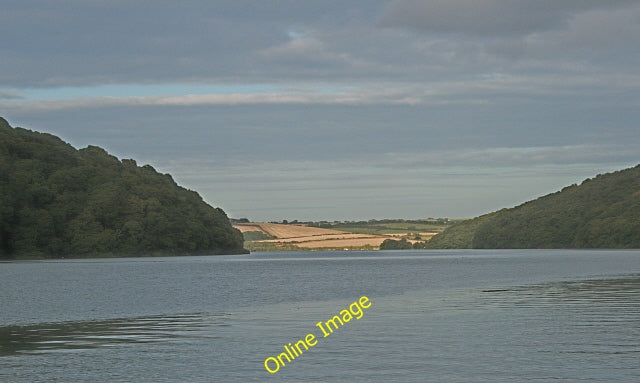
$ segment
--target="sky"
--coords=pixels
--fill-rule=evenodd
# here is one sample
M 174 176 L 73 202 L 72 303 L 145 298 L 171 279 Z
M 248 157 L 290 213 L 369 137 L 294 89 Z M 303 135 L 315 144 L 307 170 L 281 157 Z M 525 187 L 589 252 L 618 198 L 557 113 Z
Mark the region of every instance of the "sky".
M 122 0 L 3 0 L 0 15 L 0 115 L 16 126 L 54 134 L 78 148 L 97 144 L 119 158 L 130 158 L 173 176 L 177 183 L 200 194 L 211 205 L 223 208 L 230 217 L 259 221 L 300 220 L 361 220 L 391 218 L 471 217 L 522 203 L 599 174 L 640 164 L 640 1 L 610 0 L 398 0 L 144 1 Z

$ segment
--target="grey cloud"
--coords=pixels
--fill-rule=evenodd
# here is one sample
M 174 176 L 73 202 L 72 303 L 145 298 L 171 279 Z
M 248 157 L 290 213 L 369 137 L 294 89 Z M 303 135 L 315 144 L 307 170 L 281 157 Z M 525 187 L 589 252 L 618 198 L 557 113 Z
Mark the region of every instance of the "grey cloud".
M 528 162 L 524 159 L 507 163 L 499 162 L 493 166 L 477 162 L 479 158 L 486 156 L 522 157 L 517 148 L 496 148 L 480 153 L 475 150 L 457 152 L 464 161 L 456 161 L 455 154 L 453 159 L 440 164 L 422 164 L 416 167 L 397 163 L 388 168 L 389 156 L 373 157 L 367 162 L 350 162 L 312 159 L 296 162 L 280 160 L 254 162 L 242 161 L 231 164 L 199 158 L 187 158 L 163 164 L 161 168 L 179 175 L 178 182 L 201 191 L 206 200 L 225 201 L 225 207 L 234 217 L 247 216 L 257 220 L 272 219 L 364 219 L 380 217 L 381 211 L 403 217 L 448 216 L 458 217 L 481 214 L 492 210 L 514 205 L 600 173 L 634 165 L 634 162 L 588 163 L 557 163 L 551 158 L 546 161 L 534 160 Z M 562 155 L 561 151 L 577 152 L 596 148 L 578 147 L 550 148 L 518 148 L 534 157 L 541 155 Z M 224 189 L 211 184 L 212 178 L 224 184 Z M 438 152 L 447 160 L 452 152 Z M 260 198 L 256 197 L 255 190 L 260 190 Z M 264 201 L 270 201 L 266 207 Z
M 49 131 L 74 139 L 73 145 L 85 146 L 91 144 L 103 146 L 108 150 L 139 158 L 158 153 L 175 156 L 187 153 L 205 153 L 213 158 L 226 158 L 233 161 L 247 157 L 265 160 L 284 159 L 298 161 L 310 158 L 332 158 L 350 162 L 400 150 L 409 153 L 439 151 L 454 152 L 467 148 L 515 147 L 519 148 L 623 143 L 631 148 L 640 145 L 637 130 L 638 109 L 636 105 L 618 105 L 614 100 L 608 105 L 571 95 L 577 105 L 567 103 L 565 98 L 548 93 L 523 101 L 507 93 L 501 102 L 470 104 L 449 103 L 426 105 L 363 103 L 322 103 L 318 100 L 301 103 L 175 104 L 145 104 L 124 103 L 88 106 L 67 109 L 15 110 L 3 116 L 24 126 Z M 496 162 L 507 157 L 497 157 Z
M 635 73 L 640 60 L 640 52 L 632 48 L 640 32 L 637 20 L 640 15 L 640 4 L 636 1 L 571 1 L 537 0 L 515 1 L 504 0 L 470 1 L 456 0 L 443 2 L 427 1 L 399 0 L 391 3 L 381 14 L 379 21 L 381 25 L 401 30 L 406 29 L 418 31 L 414 36 L 415 41 L 421 40 L 426 60 L 435 60 L 430 69 L 437 68 L 438 63 L 446 65 L 445 71 L 449 76 L 459 71 L 491 70 L 504 73 L 559 74 L 558 82 L 564 82 L 561 76 L 572 73 L 599 76 L 615 70 L 630 74 Z
M 218 73 L 222 77 L 235 66 L 228 61 L 254 46 L 260 46 L 267 40 L 276 38 L 263 22 L 259 34 L 248 20 L 232 20 L 217 16 L 220 6 L 209 2 L 189 2 L 185 3 L 167 2 L 77 2 L 73 1 L 45 2 L 27 2 L 8 12 L 0 20 L 4 42 L 2 49 L 3 57 L 11 58 L 13 65 L 1 65 L 5 75 L 0 78 L 3 83 L 26 83 L 39 86 L 128 81 L 146 81 L 196 78 L 207 74 Z M 22 73 L 15 71 L 19 64 L 30 60 L 34 68 L 27 65 Z
M 565 26 L 576 13 L 598 7 L 609 7 L 624 4 L 632 4 L 633 1 L 626 0 L 605 2 L 596 0 L 586 1 L 530 0 L 519 1 L 503 0 L 449 0 L 445 1 L 429 0 L 398 0 L 391 2 L 381 15 L 379 22 L 384 26 L 403 27 L 439 33 L 451 33 L 476 36 L 495 36 L 499 37 L 522 36 L 537 32 L 541 32 Z
M 221 94 L 194 94 L 165 96 L 97 97 L 66 99 L 29 100 L 7 93 L 6 101 L 2 102 L 2 94 L 0 94 L 0 109 L 14 113 L 35 113 L 62 110 L 72 110 L 128 106 L 151 107 L 155 106 L 180 107 L 198 106 L 271 105 L 369 105 L 373 104 L 412 105 L 429 102 L 419 97 L 413 96 L 405 90 L 398 90 L 390 92 L 385 92 L 378 89 L 364 89 L 351 91 L 317 92 L 312 90 L 297 92 L 275 92 L 247 94 L 243 93 Z
M 0 100 L 20 100 L 24 99 L 24 97 L 21 93 L 17 92 L 5 91 L 0 91 Z
M 635 2 L 634 6 L 623 8 L 601 9 L 594 9 L 580 14 L 574 17 L 564 33 L 550 32 L 541 36 L 530 44 L 534 49 L 539 48 L 549 60 L 565 61 L 573 59 L 575 61 L 583 60 L 593 67 L 607 68 L 608 73 L 615 68 L 618 73 L 621 69 L 633 73 L 637 73 L 637 67 L 640 63 L 640 50 L 632 48 L 637 46 L 637 38 L 640 34 L 640 25 L 637 21 L 640 17 L 640 3 Z
M 385 82 L 367 84 L 355 83 L 351 86 L 319 86 L 312 84 L 293 86 L 284 86 L 267 91 L 248 93 L 179 94 L 171 95 L 100 97 L 45 99 L 27 99 L 15 92 L 4 92 L 4 97 L 0 97 L 0 109 L 10 113 L 37 113 L 60 110 L 76 111 L 82 109 L 134 106 L 143 107 L 166 107 L 264 105 L 404 105 L 431 107 L 450 105 L 483 105 L 500 104 L 504 106 L 521 104 L 550 96 L 566 98 L 603 105 L 609 103 L 619 106 L 637 106 L 638 100 L 614 98 L 604 101 L 599 93 L 608 87 L 615 87 L 618 92 L 631 94 L 640 87 L 640 76 L 620 74 L 605 74 L 595 77 L 588 74 L 578 75 L 565 75 L 561 78 L 553 74 L 548 75 L 520 76 L 496 73 L 489 73 L 469 78 L 434 81 L 413 84 Z
M 75 84 L 92 84 L 134 81 L 135 82 L 223 81 L 244 82 L 282 79 L 285 74 L 293 74 L 288 67 L 286 72 L 279 72 L 280 62 L 270 64 L 260 52 L 285 45 L 291 41 L 290 32 L 298 26 L 309 28 L 332 28 L 361 17 L 372 19 L 377 2 L 363 1 L 346 3 L 337 1 L 278 1 L 274 2 L 232 1 L 204 1 L 182 2 L 169 1 L 137 2 L 124 1 L 90 2 L 64 0 L 55 2 L 43 1 L 21 1 L 3 5 L 3 11 L 0 15 L 0 53 L 4 59 L 0 62 L 0 84 L 7 86 L 57 86 Z M 302 69 L 309 62 L 302 62 L 295 69 Z
M 331 74 L 348 71 L 357 61 L 349 53 L 332 51 L 324 42 L 312 36 L 300 36 L 292 39 L 282 44 L 265 49 L 261 53 L 266 62 L 271 62 L 275 64 L 284 66 L 283 69 L 290 68 L 296 69 L 305 73 L 311 77 L 326 77 Z
M 625 62 L 637 63 L 638 54 L 630 50 L 638 33 L 635 21 L 637 10 L 624 1 L 470 1 L 394 1 L 385 8 L 383 1 L 284 1 L 266 2 L 232 1 L 155 2 L 149 3 L 124 1 L 92 2 L 63 0 L 59 1 L 11 1 L 0 16 L 0 87 L 47 87 L 123 83 L 281 83 L 303 81 L 331 82 L 336 84 L 410 82 L 467 81 L 473 76 L 495 73 L 518 75 L 542 73 L 599 72 L 599 65 L 623 66 Z M 438 33 L 418 34 L 407 32 L 405 27 Z M 460 38 L 449 33 L 482 38 Z M 381 29 L 379 24 L 395 27 Z
M 556 165 L 597 164 L 608 163 L 613 164 L 626 163 L 633 164 L 637 159 L 637 152 L 630 146 L 622 144 L 593 144 L 537 147 L 533 146 L 521 147 L 491 147 L 479 149 L 475 148 L 461 149 L 454 151 L 433 150 L 419 153 L 393 152 L 384 154 L 384 166 L 394 167 L 424 167 L 455 166 L 468 167 L 479 166 L 496 168 Z
M 408 217 L 416 213 L 415 207 L 425 205 L 424 215 L 437 214 L 429 209 L 439 207 L 444 215 L 471 215 L 506 206 L 505 201 L 535 196 L 570 183 L 570 178 L 623 167 L 637 161 L 640 79 L 638 46 L 640 7 L 638 1 L 487 0 L 469 1 L 278 0 L 270 1 L 158 1 L 6 0 L 0 13 L 0 114 L 16 125 L 57 134 L 75 146 L 100 145 L 119 157 L 134 158 L 170 173 L 217 204 L 270 218 L 291 202 L 290 218 L 380 218 L 390 214 Z M 187 84 L 250 85 L 238 94 L 142 94 L 107 97 L 91 84 L 126 84 L 178 85 Z M 56 87 L 87 86 L 88 98 L 50 97 Z M 255 188 L 268 191 L 262 201 L 253 200 Z M 41 100 L 37 88 L 53 87 Z M 371 197 L 361 204 L 357 199 L 365 194 Z

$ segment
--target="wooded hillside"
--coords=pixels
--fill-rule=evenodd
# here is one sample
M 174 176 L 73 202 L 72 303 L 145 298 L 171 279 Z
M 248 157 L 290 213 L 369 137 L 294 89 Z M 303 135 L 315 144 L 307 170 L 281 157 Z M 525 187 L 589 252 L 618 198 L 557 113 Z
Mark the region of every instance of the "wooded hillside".
M 454 225 L 432 239 L 428 245 L 432 248 L 640 248 L 640 165 L 632 168 L 602 175 L 584 181 L 579 185 L 571 185 L 558 192 L 544 196 L 516 207 L 503 210 Z
M 242 234 L 232 228 L 226 215 L 221 209 L 208 206 L 197 193 L 178 186 L 170 175 L 157 173 L 150 165 L 139 167 L 133 159 L 119 160 L 99 147 L 93 146 L 78 150 L 55 136 L 12 127 L 0 117 L 0 259 L 22 256 L 52 258 L 62 257 L 176 254 L 212 254 L 244 252 Z

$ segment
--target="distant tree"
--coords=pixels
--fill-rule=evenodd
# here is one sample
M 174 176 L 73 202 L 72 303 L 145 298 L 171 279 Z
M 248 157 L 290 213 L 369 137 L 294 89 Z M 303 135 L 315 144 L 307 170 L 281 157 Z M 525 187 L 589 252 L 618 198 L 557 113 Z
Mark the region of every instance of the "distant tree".
M 380 250 L 401 250 L 412 249 L 412 244 L 408 242 L 405 238 L 400 239 L 402 240 L 398 240 L 388 239 L 384 240 L 380 246 Z

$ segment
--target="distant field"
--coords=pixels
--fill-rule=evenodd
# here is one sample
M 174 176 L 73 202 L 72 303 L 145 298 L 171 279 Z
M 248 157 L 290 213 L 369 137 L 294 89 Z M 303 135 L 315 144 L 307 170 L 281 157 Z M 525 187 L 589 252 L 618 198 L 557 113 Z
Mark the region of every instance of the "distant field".
M 366 234 L 340 233 L 334 234 L 324 234 L 309 236 L 293 237 L 273 239 L 263 240 L 261 241 L 267 243 L 271 242 L 288 243 L 294 243 L 326 241 L 347 240 L 358 239 L 377 238 L 380 236 L 374 236 Z
M 277 239 L 283 239 L 301 237 L 306 237 L 331 234 L 341 234 L 343 231 L 298 225 L 267 223 L 249 223 L 233 225 L 242 232 L 256 232 L 254 231 L 262 232 Z
M 359 249 L 363 248 L 372 249 L 378 248 L 383 241 L 393 237 L 367 234 L 351 233 L 344 231 L 300 225 L 268 223 L 247 223 L 233 225 L 242 232 L 246 239 L 253 238 L 260 238 L 261 235 L 270 237 L 270 239 L 249 240 L 245 244 L 247 248 L 255 250 L 275 250 L 282 249 L 289 250 L 298 248 L 305 249 Z
M 307 249 L 355 249 L 368 248 L 377 249 L 384 240 L 389 239 L 386 237 L 363 237 L 361 238 L 338 239 L 326 240 L 308 241 L 297 244 L 299 247 Z
M 439 233 L 456 221 L 445 219 L 426 219 L 424 220 L 378 220 L 351 222 L 323 223 L 317 224 L 319 227 L 358 233 L 386 235 L 391 234 L 422 233 Z
M 378 249 L 383 241 L 390 239 L 398 240 L 403 238 L 412 243 L 427 240 L 448 226 L 449 222 L 440 222 L 435 221 L 382 221 L 341 223 L 324 225 L 320 224 L 288 224 L 253 222 L 249 223 L 239 223 L 233 226 L 242 232 L 245 238 L 245 248 L 256 251 L 261 250 L 330 249 Z

